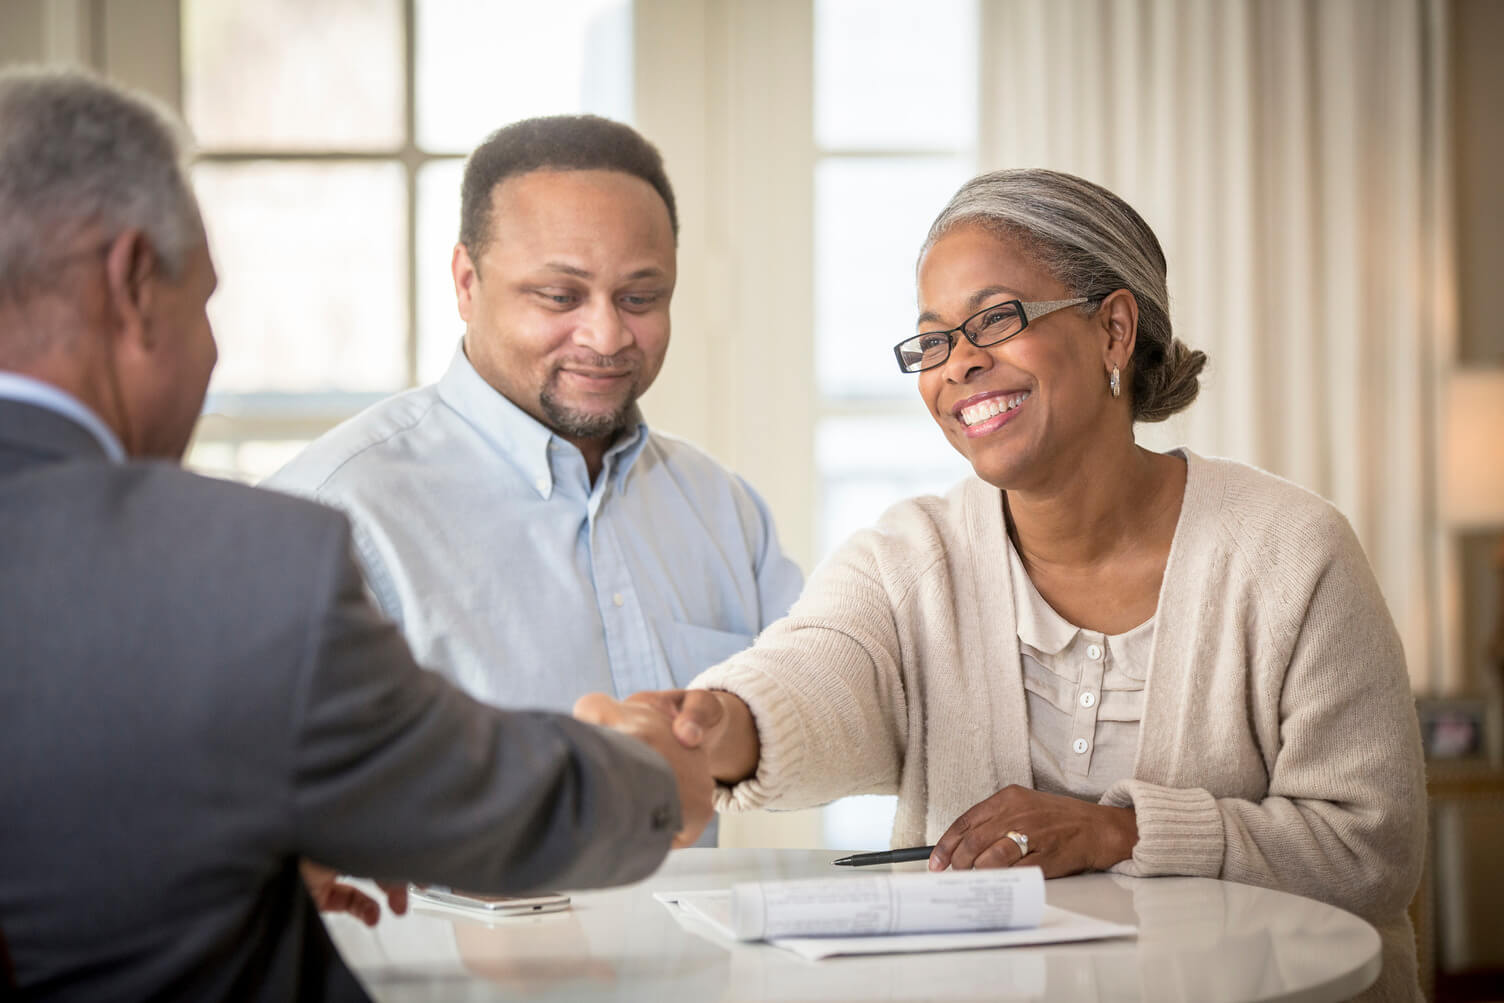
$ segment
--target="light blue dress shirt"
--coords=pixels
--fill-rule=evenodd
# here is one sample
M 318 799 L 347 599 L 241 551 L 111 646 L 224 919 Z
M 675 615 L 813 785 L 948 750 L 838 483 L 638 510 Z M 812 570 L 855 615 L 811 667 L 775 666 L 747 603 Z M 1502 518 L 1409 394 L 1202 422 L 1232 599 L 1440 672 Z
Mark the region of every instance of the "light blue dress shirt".
M 10 371 L 0 371 L 0 399 L 29 404 L 52 411 L 79 424 L 95 438 L 111 462 L 124 463 L 127 457 L 120 440 L 109 426 L 89 407 L 72 395 L 51 384 Z
M 326 434 L 265 483 L 339 507 L 352 517 L 359 554 L 378 605 L 400 625 L 418 660 L 487 703 L 567 712 L 583 692 L 627 693 L 683 686 L 699 672 L 748 646 L 759 629 L 785 614 L 803 585 L 799 568 L 781 552 L 767 507 L 748 485 L 695 447 L 637 422 L 610 447 L 594 486 L 579 451 L 485 383 L 460 349 L 440 382 L 385 400 Z

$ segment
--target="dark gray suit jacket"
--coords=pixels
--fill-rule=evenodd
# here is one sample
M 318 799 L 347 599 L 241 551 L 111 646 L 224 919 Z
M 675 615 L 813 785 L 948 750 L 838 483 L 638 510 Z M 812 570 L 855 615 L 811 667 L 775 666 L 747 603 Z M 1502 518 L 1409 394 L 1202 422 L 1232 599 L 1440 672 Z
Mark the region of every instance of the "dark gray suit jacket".
M 555 715 L 489 709 L 414 664 L 401 638 L 364 596 L 343 515 L 302 500 L 191 475 L 167 463 L 110 464 L 83 427 L 42 408 L 0 400 L 0 923 L 23 995 L 52 999 L 295 1000 L 365 998 L 333 948 L 297 873 L 300 855 L 358 874 L 444 884 L 493 893 L 615 884 L 644 877 L 659 863 L 680 823 L 675 781 L 662 758 L 638 742 Z

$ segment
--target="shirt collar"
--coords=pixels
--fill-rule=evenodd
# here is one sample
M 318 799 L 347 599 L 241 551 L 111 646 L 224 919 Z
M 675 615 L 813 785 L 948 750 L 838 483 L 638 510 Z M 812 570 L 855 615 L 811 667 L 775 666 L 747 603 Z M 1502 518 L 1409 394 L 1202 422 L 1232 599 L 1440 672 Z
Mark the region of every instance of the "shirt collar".
M 541 496 L 546 499 L 552 495 L 554 480 L 549 455 L 550 443 L 574 449 L 573 444 L 559 436 L 486 382 L 470 362 L 460 341 L 447 370 L 438 383 L 438 393 L 441 400 L 469 422 L 492 447 L 515 462 Z M 625 493 L 627 475 L 648 440 L 648 429 L 639 408 L 634 404 L 629 415 L 627 426 L 604 454 L 603 471 L 611 477 L 616 491 Z
M 1054 655 L 1065 649 L 1079 633 L 1079 629 L 1065 620 L 1041 596 L 1029 578 L 1020 555 L 1016 551 L 1010 536 L 1006 536 L 1008 559 L 1018 637 L 1021 642 L 1044 654 Z
M 628 416 L 626 425 L 604 455 L 604 468 L 613 479 L 615 492 L 626 494 L 628 474 L 648 441 L 648 427 L 638 406 L 634 404 Z
M 1156 632 L 1157 611 L 1149 619 L 1121 635 L 1112 636 L 1109 640 L 1116 662 L 1131 667 L 1130 674 L 1143 678 L 1147 678 L 1147 671 L 1152 659 Z
M 114 463 L 124 463 L 127 457 L 120 440 L 109 426 L 91 409 L 76 397 L 53 385 L 15 372 L 0 371 L 0 398 L 33 405 L 51 411 L 76 423 L 89 432 L 99 444 L 108 459 Z

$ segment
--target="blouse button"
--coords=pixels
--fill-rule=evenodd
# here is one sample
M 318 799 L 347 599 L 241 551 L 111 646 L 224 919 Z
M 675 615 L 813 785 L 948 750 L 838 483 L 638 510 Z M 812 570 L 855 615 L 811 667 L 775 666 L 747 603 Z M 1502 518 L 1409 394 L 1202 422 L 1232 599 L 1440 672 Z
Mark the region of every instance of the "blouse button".
M 1103 652 L 1102 648 L 1099 645 L 1093 644 L 1088 647 L 1087 652 L 1090 659 L 1094 661 L 1101 659 Z
M 1085 708 L 1090 708 L 1094 706 L 1096 699 L 1094 692 L 1087 691 L 1081 694 L 1080 699 L 1081 706 Z
M 1088 744 L 1085 738 L 1077 738 L 1072 745 L 1073 751 L 1078 754 L 1084 754 L 1087 750 Z

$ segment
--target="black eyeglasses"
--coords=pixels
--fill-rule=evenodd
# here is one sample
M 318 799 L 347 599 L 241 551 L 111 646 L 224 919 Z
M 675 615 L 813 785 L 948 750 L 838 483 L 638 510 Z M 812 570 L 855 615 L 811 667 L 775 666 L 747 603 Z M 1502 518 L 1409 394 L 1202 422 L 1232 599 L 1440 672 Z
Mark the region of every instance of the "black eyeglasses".
M 944 331 L 923 332 L 894 345 L 894 352 L 901 370 L 906 373 L 917 373 L 943 364 L 950 355 L 957 333 L 963 334 L 975 347 L 984 348 L 998 344 L 1019 334 L 1033 321 L 1053 312 L 1090 301 L 1090 296 L 1065 300 L 1043 301 L 1027 303 L 1017 300 L 1006 301 L 986 307 L 969 317 L 960 326 Z

